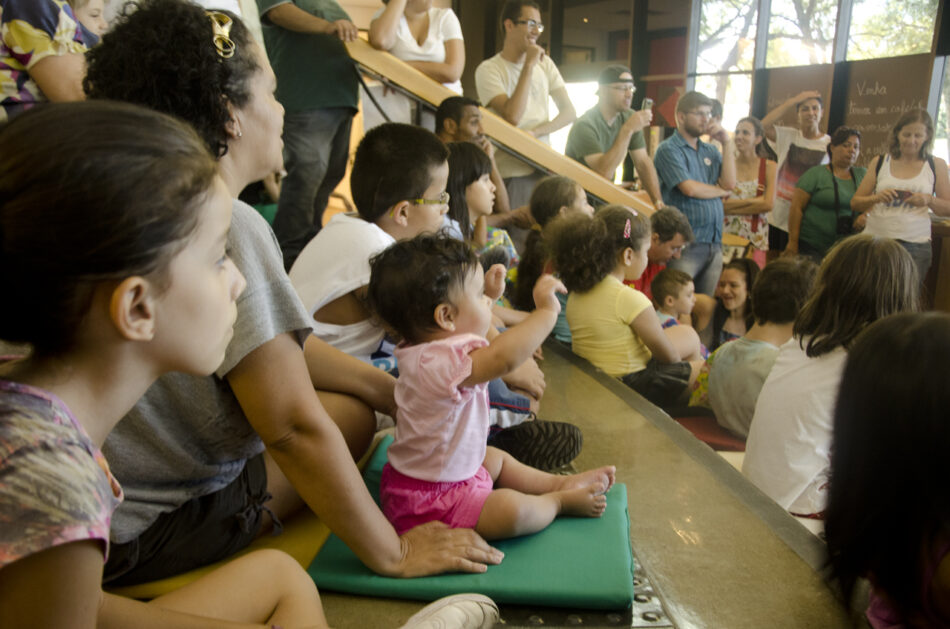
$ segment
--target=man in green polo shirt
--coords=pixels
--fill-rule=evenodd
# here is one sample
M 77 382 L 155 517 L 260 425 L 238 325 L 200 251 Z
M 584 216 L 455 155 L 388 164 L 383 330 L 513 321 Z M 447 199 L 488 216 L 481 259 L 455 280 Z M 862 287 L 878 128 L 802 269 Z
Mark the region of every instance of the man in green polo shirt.
M 347 14 L 335 0 L 256 0 L 260 15 L 266 49 L 278 81 L 276 96 L 285 109 L 283 136 L 286 175 L 284 179 L 273 227 L 283 253 L 285 267 L 289 270 L 300 251 L 322 227 L 322 217 L 330 195 L 345 175 L 352 119 L 358 108 L 358 75 L 343 43 L 357 39 L 358 31 Z
M 664 207 L 656 171 L 648 154 L 642 130 L 648 127 L 652 119 L 652 110 L 633 111 L 630 107 L 635 89 L 631 72 L 623 66 L 613 65 L 604 69 L 599 78 L 599 100 L 597 105 L 578 118 L 570 131 L 565 152 L 567 156 L 583 164 L 612 181 L 616 170 L 629 152 L 640 179 L 657 209 Z

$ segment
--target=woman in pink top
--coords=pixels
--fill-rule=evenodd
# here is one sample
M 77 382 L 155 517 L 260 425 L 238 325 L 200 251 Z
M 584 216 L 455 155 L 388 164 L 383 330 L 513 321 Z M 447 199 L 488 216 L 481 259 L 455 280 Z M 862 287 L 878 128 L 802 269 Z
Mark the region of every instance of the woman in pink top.
M 552 475 L 523 465 L 505 452 L 485 445 L 488 434 L 487 382 L 504 375 L 529 358 L 553 328 L 560 307 L 554 293 L 565 288 L 549 274 L 540 279 L 533 293 L 537 307 L 523 322 L 488 341 L 491 318 L 490 304 L 503 288 L 504 266 L 496 265 L 485 274 L 469 246 L 446 235 L 424 235 L 396 243 L 373 259 L 368 298 L 373 309 L 404 341 L 395 351 L 400 368 L 395 394 L 397 405 L 396 437 L 381 479 L 381 500 L 384 512 L 399 533 L 427 521 L 439 520 L 453 527 L 471 527 L 488 540 L 535 533 L 549 525 L 560 514 L 599 517 L 607 506 L 604 494 L 614 482 L 615 467 L 607 466 L 572 476 Z

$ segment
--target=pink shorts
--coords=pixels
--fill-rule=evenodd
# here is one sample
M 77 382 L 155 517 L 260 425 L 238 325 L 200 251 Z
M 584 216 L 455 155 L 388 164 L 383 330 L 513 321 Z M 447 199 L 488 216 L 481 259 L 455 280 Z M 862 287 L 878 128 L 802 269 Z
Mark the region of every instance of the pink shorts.
M 486 499 L 493 490 L 493 482 L 487 470 L 481 465 L 473 477 L 460 482 L 431 482 L 412 478 L 400 473 L 387 463 L 382 470 L 380 493 L 383 511 L 399 535 L 416 526 L 434 520 L 439 520 L 453 528 L 475 528 Z

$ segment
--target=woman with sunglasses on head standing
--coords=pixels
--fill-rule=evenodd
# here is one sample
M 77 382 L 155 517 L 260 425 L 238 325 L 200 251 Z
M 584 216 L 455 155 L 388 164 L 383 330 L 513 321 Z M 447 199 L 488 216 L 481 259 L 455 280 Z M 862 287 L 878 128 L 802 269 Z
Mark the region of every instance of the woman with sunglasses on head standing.
M 820 262 L 834 243 L 864 227 L 864 217 L 852 211 L 851 200 L 868 170 L 854 165 L 859 154 L 861 134 L 858 130 L 840 126 L 833 135 L 827 149 L 830 159 L 828 164 L 813 167 L 804 173 L 798 180 L 789 210 L 788 229 L 788 242 L 783 255 L 793 256 L 800 253 Z
M 866 213 L 867 233 L 894 238 L 912 254 L 922 282 L 932 262 L 930 211 L 939 216 L 950 216 L 950 179 L 945 161 L 932 155 L 934 128 L 932 119 L 925 110 L 916 109 L 907 112 L 899 119 L 891 131 L 887 154 L 875 157 L 871 162 L 868 175 L 861 183 L 852 201 L 852 209 Z

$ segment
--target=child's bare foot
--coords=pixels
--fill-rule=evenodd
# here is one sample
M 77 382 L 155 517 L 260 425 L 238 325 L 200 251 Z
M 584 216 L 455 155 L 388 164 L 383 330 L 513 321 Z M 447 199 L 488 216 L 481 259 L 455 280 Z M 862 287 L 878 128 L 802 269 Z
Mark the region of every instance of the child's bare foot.
M 605 485 L 593 483 L 588 486 L 557 492 L 561 505 L 560 514 L 584 517 L 601 517 L 606 507 Z
M 583 488 L 593 485 L 602 486 L 605 493 L 614 484 L 616 469 L 614 466 L 605 466 L 596 469 L 583 472 L 573 475 L 559 477 L 561 480 L 560 490 L 565 490 Z

